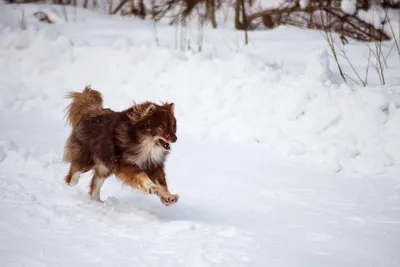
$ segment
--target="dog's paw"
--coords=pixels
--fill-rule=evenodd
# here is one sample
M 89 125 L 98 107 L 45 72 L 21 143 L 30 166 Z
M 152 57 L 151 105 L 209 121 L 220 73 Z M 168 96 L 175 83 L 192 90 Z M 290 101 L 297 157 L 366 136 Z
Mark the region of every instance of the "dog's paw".
M 100 199 L 100 196 L 91 195 L 89 192 L 89 196 L 91 200 L 96 202 L 103 203 L 105 202 Z
M 71 187 L 76 186 L 77 185 L 79 180 L 77 179 L 73 179 L 73 178 L 68 182 L 66 183 Z
M 76 186 L 78 184 L 81 172 L 77 172 L 71 176 L 67 176 L 65 179 L 65 181 L 68 185 L 72 187 L 72 186 Z
M 154 194 L 158 191 L 158 187 L 155 185 L 151 185 L 147 190 L 148 194 Z
M 97 199 L 92 199 L 92 201 L 96 201 L 94 202 L 99 203 L 104 204 L 105 202 L 99 198 Z
M 149 184 L 145 184 L 144 188 L 145 193 L 150 194 L 154 194 L 158 192 L 158 187 L 153 183 L 147 183 Z
M 174 204 L 178 202 L 179 196 L 180 195 L 174 194 L 166 193 L 168 194 L 165 194 L 161 196 L 160 195 L 160 199 L 163 205 L 168 206 L 172 204 Z

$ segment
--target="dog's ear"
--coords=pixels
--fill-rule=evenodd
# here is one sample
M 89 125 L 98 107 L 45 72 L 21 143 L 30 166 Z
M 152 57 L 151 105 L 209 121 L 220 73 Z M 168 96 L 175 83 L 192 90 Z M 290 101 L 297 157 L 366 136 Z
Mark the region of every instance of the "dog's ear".
M 143 114 L 144 117 L 152 115 L 156 110 L 156 106 L 155 105 L 151 103 L 145 110 Z
M 133 106 L 132 110 L 128 115 L 132 122 L 136 123 L 145 118 L 148 116 L 152 115 L 156 110 L 157 109 L 156 105 L 150 102 L 144 102 L 144 103 L 136 105 Z
M 175 104 L 173 103 L 165 103 L 164 106 L 165 107 L 173 114 L 174 114 Z

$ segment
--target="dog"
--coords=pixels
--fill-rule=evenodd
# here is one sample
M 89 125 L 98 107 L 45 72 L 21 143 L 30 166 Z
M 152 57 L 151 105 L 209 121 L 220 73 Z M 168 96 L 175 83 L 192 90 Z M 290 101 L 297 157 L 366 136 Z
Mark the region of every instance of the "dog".
M 71 91 L 66 95 L 66 99 L 71 99 L 71 103 L 66 108 L 67 123 L 71 125 L 71 133 L 65 143 L 63 160 L 71 164 L 68 173 L 65 177 L 65 183 L 72 187 L 77 184 L 82 173 L 95 170 L 90 183 L 89 195 L 92 200 L 102 201 L 100 197 L 100 191 L 105 180 L 113 174 L 125 184 L 146 194 L 154 194 L 158 196 L 163 205 L 168 206 L 177 202 L 180 197 L 176 194 L 171 194 L 168 188 L 164 168 L 167 157 L 170 152 L 171 144 L 177 141 L 176 131 L 177 127 L 174 111 L 174 103 L 164 103 L 158 104 L 147 101 L 140 104 L 135 104 L 124 111 L 116 111 L 103 107 L 103 98 L 100 92 L 87 86 L 82 92 Z

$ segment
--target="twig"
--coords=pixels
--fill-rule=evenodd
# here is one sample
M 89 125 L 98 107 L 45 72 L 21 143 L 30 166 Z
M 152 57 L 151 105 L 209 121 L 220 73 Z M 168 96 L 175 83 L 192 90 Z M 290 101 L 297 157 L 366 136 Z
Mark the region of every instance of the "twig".
M 23 7 L 21 13 L 21 17 L 20 26 L 22 30 L 24 30 L 28 27 L 26 25 L 25 14 L 25 10 Z
M 384 84 L 384 80 L 382 78 L 381 71 L 380 73 L 379 60 L 379 55 L 375 52 L 377 51 L 373 51 L 371 47 L 367 45 L 370 50 L 371 54 L 375 57 L 375 63 L 371 61 L 370 62 L 371 64 L 374 68 L 377 73 L 379 78 L 381 82 L 381 84 Z
M 197 39 L 198 45 L 198 52 L 200 53 L 202 52 L 203 38 L 204 32 L 204 28 L 203 21 L 199 15 L 199 20 L 198 27 L 199 25 L 198 32 L 198 41 Z
M 117 13 L 118 13 L 118 12 L 123 6 L 129 2 L 129 0 L 124 0 L 122 1 L 121 1 L 119 5 L 113 10 L 111 14 L 113 14 L 113 15 Z
M 157 27 L 157 21 L 155 20 L 153 20 L 153 25 L 155 36 L 155 40 L 158 47 L 160 45 L 159 42 Z
M 397 12 L 399 23 L 398 27 L 399 29 L 399 35 L 397 38 L 396 35 L 394 32 L 391 21 L 388 15 L 388 9 L 385 9 L 385 18 L 388 23 L 389 27 L 390 30 L 396 46 L 399 57 L 400 55 L 400 47 L 398 37 L 400 40 L 400 10 L 398 10 L 398 14 Z
M 64 4 L 62 4 L 62 11 L 66 22 L 68 22 L 68 16 L 66 8 L 66 5 Z
M 378 54 L 377 60 L 379 68 L 378 74 L 379 72 L 381 80 L 381 81 L 383 85 L 385 84 L 385 80 L 383 68 L 382 61 L 382 46 L 381 48 L 382 43 L 380 42 L 376 43 L 375 42 L 375 47 L 377 51 L 377 56 Z
M 357 85 L 359 85 L 357 81 L 349 75 L 347 74 L 345 74 L 345 76 L 355 83 Z
M 384 86 L 385 82 L 384 72 L 384 68 L 383 64 L 385 64 L 384 59 L 382 48 L 382 41 L 380 40 L 377 42 L 375 42 L 375 47 L 377 52 L 378 58 L 377 58 L 379 65 L 380 74 L 382 83 Z M 383 30 L 383 26 L 384 27 L 382 24 L 381 30 Z
M 185 24 L 186 19 L 182 19 L 184 20 L 181 23 L 181 36 L 180 45 L 180 49 L 184 51 L 185 50 L 186 38 L 187 29 L 186 26 L 186 22 Z
M 383 64 L 386 63 L 381 61 L 384 61 L 384 56 L 382 56 L 382 40 L 378 40 L 378 41 L 374 43 L 375 50 L 374 52 L 368 44 L 367 45 L 368 47 L 374 56 L 375 58 L 375 64 L 371 62 L 371 63 L 374 67 L 377 73 L 382 85 L 386 84 L 385 83 L 384 68 Z M 373 19 L 376 13 L 373 13 Z M 383 29 L 383 24 L 381 28 Z
M 333 40 L 332 34 L 330 31 L 328 35 L 328 30 L 324 27 L 324 30 L 325 35 L 324 37 L 328 44 L 331 50 L 336 63 L 338 69 L 341 76 L 345 83 L 347 83 L 347 81 L 340 65 L 337 55 Z M 325 26 L 324 19 L 322 15 L 322 13 L 320 13 L 321 15 L 321 21 L 322 25 Z
M 371 51 L 369 51 L 369 54 L 367 62 L 365 77 L 364 84 L 366 85 L 368 82 L 368 75 L 370 63 Z
M 179 28 L 179 24 L 176 24 L 175 31 L 175 49 L 178 49 L 178 42 Z
M 388 68 L 387 61 L 389 57 L 389 56 L 391 53 L 391 52 L 395 46 L 395 43 L 393 43 L 390 48 L 386 56 L 385 58 L 384 56 L 384 61 L 386 68 Z
M 353 65 L 349 59 L 345 50 L 344 49 L 339 47 L 340 51 L 342 52 L 343 56 L 346 60 L 357 77 L 360 82 L 361 82 L 364 87 L 367 85 L 363 82 L 363 81 L 358 73 L 355 69 Z M 348 77 L 350 76 L 348 75 L 347 75 Z

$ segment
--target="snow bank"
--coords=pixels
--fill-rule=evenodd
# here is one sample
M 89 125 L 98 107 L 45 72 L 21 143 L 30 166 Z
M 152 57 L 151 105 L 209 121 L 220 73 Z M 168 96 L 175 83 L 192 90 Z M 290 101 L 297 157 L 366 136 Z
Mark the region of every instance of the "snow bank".
M 70 189 L 62 180 L 69 167 L 61 161 L 63 139 L 62 122 L 43 118 L 41 109 L 20 116 L 0 114 L 0 138 L 8 137 L 16 142 L 0 142 L 0 211 L 2 215 L 0 231 L 0 257 L 5 266 L 38 266 L 49 267 L 126 266 L 222 267 L 267 266 L 305 266 L 313 267 L 328 266 L 374 266 L 397 267 L 399 260 L 398 250 L 399 222 L 399 179 L 355 179 L 346 175 L 329 175 L 295 166 L 264 149 L 225 145 L 218 142 L 196 142 L 184 136 L 175 144 L 167 166 L 169 189 L 182 195 L 177 205 L 165 208 L 155 196 L 143 195 L 123 185 L 113 177 L 108 178 L 102 190 L 103 204 L 89 200 L 87 194 L 91 173 L 84 174 L 78 185 Z
M 318 50 L 305 58 L 306 67 L 303 73 L 294 73 L 282 67 L 277 67 L 261 57 L 256 58 L 245 52 L 230 52 L 221 57 L 204 54 L 183 53 L 151 45 L 137 43 L 135 35 L 103 36 L 104 44 L 93 47 L 88 45 L 76 46 L 56 25 L 38 29 L 29 27 L 25 30 L 8 28 L 1 30 L 0 41 L 1 56 L 0 67 L 0 79 L 6 85 L 1 94 L 0 109 L 18 111 L 42 110 L 46 116 L 55 120 L 61 120 L 67 102 L 62 98 L 67 90 L 81 90 L 87 83 L 102 91 L 105 97 L 105 105 L 117 109 L 124 109 L 134 101 L 155 100 L 175 101 L 179 135 L 185 135 L 202 140 L 206 139 L 257 145 L 268 148 L 274 148 L 290 158 L 316 166 L 323 166 L 332 171 L 353 171 L 367 175 L 385 173 L 389 168 L 400 164 L 400 151 L 397 146 L 400 135 L 400 114 L 398 110 L 400 103 L 400 86 L 394 86 L 356 89 L 345 85 L 332 67 L 326 50 Z M 85 28 L 76 25 L 77 29 L 85 32 Z M 90 38 L 81 33 L 80 38 Z M 90 27 L 87 32 L 90 37 Z

